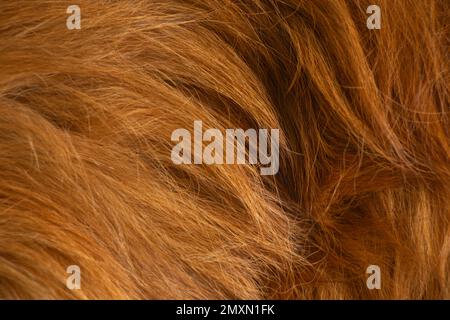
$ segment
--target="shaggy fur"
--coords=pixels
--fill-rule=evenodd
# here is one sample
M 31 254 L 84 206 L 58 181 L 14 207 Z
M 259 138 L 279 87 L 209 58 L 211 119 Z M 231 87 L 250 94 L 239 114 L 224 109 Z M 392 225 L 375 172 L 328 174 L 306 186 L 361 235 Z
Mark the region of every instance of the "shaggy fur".
M 42 1 L 0 1 L 0 298 L 104 298 L 123 299 L 166 298 L 309 299 L 450 298 L 450 144 L 449 1 L 434 0 L 332 0 L 200 0 Z M 280 128 L 280 170 L 276 176 L 261 176 L 256 165 L 174 165 L 171 159 L 171 132 L 178 128 L 191 128 L 194 120 L 202 120 L 204 128 Z M 377 3 L 382 9 L 382 30 L 367 30 L 367 7 Z M 82 274 L 81 290 L 66 289 L 67 266 L 79 264 Z M 382 290 L 368 290 L 366 268 L 375 263 L 382 271 Z M 81 30 L 66 29 L 67 7 L 75 3 L 81 7 Z

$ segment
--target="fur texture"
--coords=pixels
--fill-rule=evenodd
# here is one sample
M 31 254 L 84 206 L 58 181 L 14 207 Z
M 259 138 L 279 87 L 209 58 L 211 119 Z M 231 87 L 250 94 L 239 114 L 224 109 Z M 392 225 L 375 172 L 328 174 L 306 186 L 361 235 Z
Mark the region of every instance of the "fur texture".
M 276 0 L 164 0 L 78 1 L 82 17 L 81 31 L 66 29 L 68 1 L 3 1 L 0 7 L 0 298 L 124 299 L 167 298 L 307 299 L 450 298 L 450 236 L 449 27 L 450 1 L 376 0 L 382 11 L 382 30 L 368 30 L 366 8 L 374 1 Z M 171 132 L 178 128 L 191 128 L 194 120 L 202 120 L 205 128 L 280 128 L 280 170 L 276 176 L 261 176 L 255 165 L 174 165 L 171 160 Z M 378 264 L 382 273 L 382 290 L 366 289 L 366 267 Z M 81 290 L 66 289 L 67 265 L 79 265 L 82 272 Z

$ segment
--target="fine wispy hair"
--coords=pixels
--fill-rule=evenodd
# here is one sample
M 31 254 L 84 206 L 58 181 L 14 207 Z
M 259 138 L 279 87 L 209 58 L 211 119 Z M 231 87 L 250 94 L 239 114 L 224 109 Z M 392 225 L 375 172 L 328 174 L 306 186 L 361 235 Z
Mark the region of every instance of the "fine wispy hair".
M 68 1 L 13 1 L 0 1 L 0 298 L 63 299 L 361 299 L 450 298 L 450 91 L 449 86 L 450 2 L 437 0 L 326 1 L 322 0 L 165 0 L 77 1 L 82 15 L 81 30 L 66 29 Z M 171 159 L 171 133 L 178 128 L 191 128 L 194 120 L 202 120 L 204 128 L 278 128 L 280 132 L 280 169 L 275 176 L 260 176 L 258 165 L 175 165 Z M 367 29 L 367 7 L 376 3 L 382 10 L 382 27 L 378 30 Z M 66 267 L 78 264 L 82 273 L 81 290 L 68 290 Z M 381 290 L 369 290 L 366 285 L 368 265 L 378 265 L 382 273 Z

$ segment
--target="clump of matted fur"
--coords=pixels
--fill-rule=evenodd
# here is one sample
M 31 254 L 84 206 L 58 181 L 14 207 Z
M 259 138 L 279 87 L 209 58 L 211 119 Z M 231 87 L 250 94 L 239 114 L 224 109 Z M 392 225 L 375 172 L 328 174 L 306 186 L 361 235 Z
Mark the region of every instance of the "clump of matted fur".
M 2 1 L 0 3 L 0 298 L 286 298 L 450 298 L 450 256 L 449 35 L 449 1 L 377 0 L 382 10 L 382 30 L 366 29 L 368 1 L 221 0 L 79 1 L 82 12 L 82 30 L 66 30 L 67 1 Z M 280 170 L 278 175 L 262 177 L 253 165 L 175 166 L 170 159 L 171 133 L 175 128 L 191 128 L 194 120 L 202 120 L 205 128 L 281 128 Z M 382 270 L 382 290 L 367 290 L 365 269 L 373 263 Z M 65 287 L 67 265 L 78 264 L 82 272 L 81 290 L 70 290 Z

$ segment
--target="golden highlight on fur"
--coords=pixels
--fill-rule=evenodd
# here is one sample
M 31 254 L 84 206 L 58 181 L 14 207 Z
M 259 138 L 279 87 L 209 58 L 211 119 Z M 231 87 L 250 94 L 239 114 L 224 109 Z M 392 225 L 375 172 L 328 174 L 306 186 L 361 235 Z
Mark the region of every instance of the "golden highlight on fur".
M 450 91 L 449 87 L 450 1 L 433 0 L 332 0 L 203 0 L 43 1 L 0 1 L 0 299 L 267 299 L 450 299 Z M 277 176 L 261 176 L 257 165 L 175 165 L 171 159 L 171 133 L 178 128 L 191 128 L 195 120 L 203 121 L 203 128 L 280 128 L 280 167 Z M 382 9 L 382 29 L 368 30 L 366 9 L 373 3 Z M 74 3 L 81 7 L 81 30 L 68 30 L 66 8 Z M 368 290 L 366 267 L 377 264 L 381 271 L 381 290 Z M 65 286 L 70 264 L 81 269 L 81 290 L 70 290 Z

